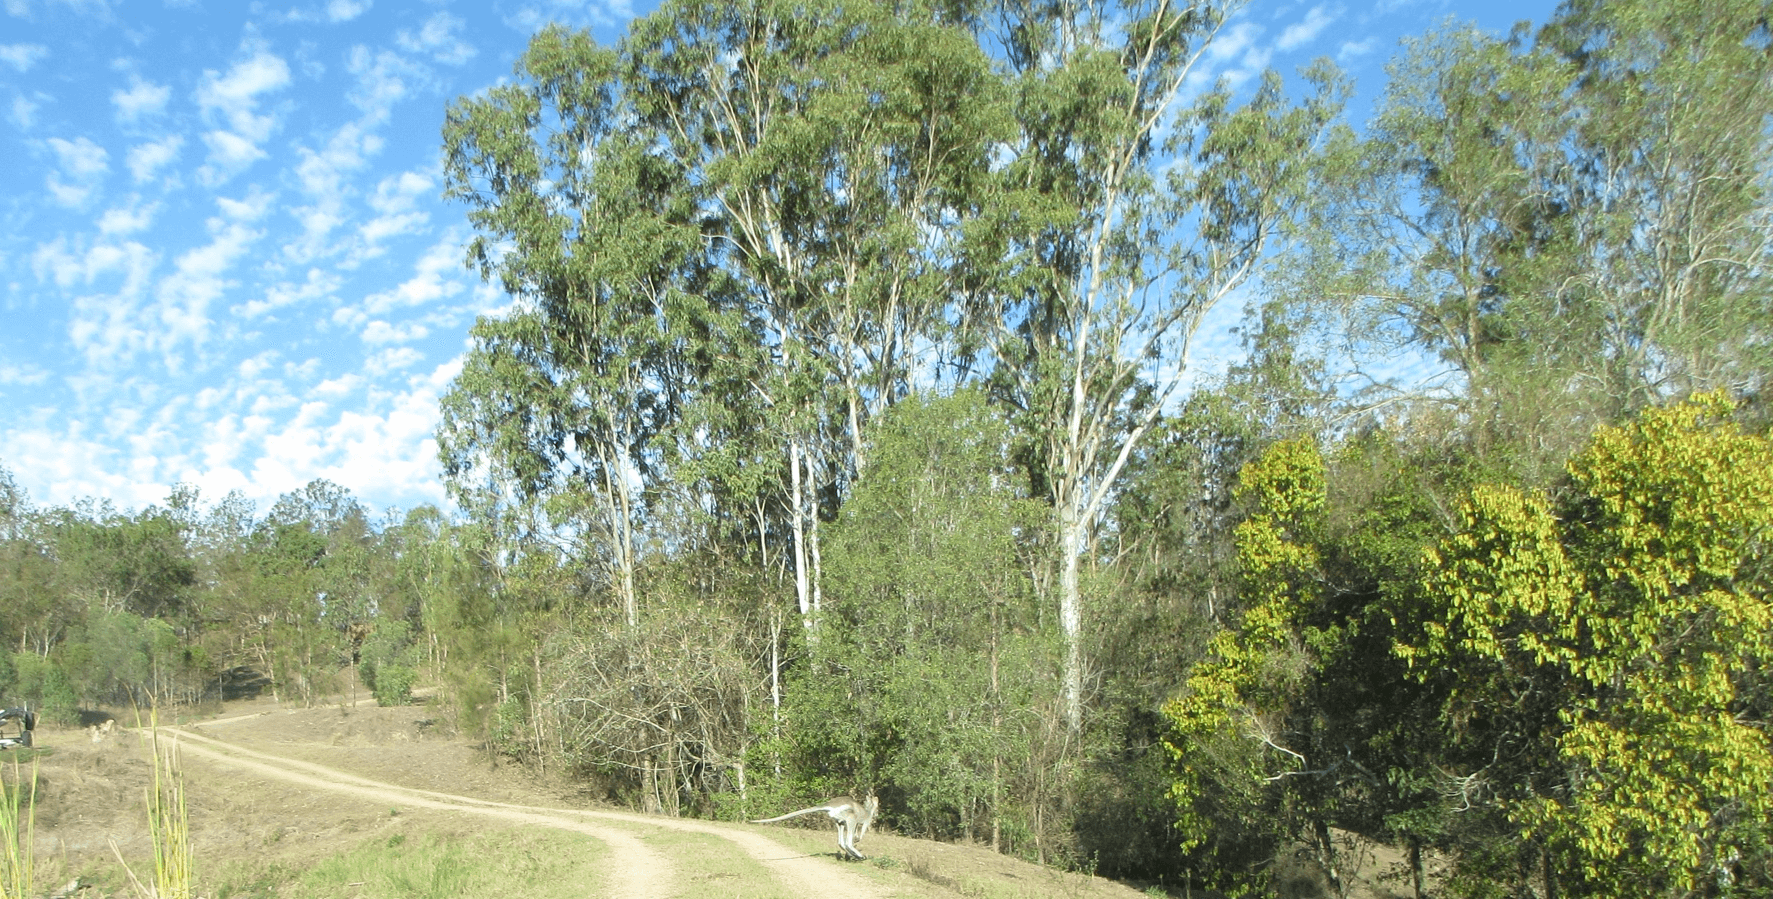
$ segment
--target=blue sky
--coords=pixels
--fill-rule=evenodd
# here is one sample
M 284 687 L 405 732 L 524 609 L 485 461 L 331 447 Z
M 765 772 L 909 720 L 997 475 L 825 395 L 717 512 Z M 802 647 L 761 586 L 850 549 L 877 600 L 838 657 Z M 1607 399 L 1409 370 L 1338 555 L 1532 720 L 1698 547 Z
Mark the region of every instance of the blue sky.
M 496 0 L 468 3 L 374 0 L 136 0 L 0 0 L 0 460 L 38 506 L 66 505 L 90 496 L 130 510 L 163 500 L 175 483 L 195 484 L 208 502 L 238 489 L 265 511 L 277 496 L 321 477 L 343 485 L 374 511 L 446 502 L 433 440 L 439 397 L 455 374 L 474 317 L 504 305 L 502 296 L 463 268 L 461 246 L 470 235 L 461 207 L 441 200 L 440 128 L 447 103 L 507 78 L 529 35 L 550 20 L 590 29 L 607 43 L 656 0 Z M 1288 74 L 1314 56 L 1336 58 L 1357 80 L 1359 110 L 1383 85 L 1383 67 L 1402 38 L 1454 17 L 1502 33 L 1517 19 L 1545 20 L 1554 3 L 1432 0 L 1254 1 L 1228 27 L 1211 57 L 1216 73 L 1244 79 L 1271 65 Z M 1202 362 L 1224 357 L 1235 315 L 1215 316 L 1195 352 Z

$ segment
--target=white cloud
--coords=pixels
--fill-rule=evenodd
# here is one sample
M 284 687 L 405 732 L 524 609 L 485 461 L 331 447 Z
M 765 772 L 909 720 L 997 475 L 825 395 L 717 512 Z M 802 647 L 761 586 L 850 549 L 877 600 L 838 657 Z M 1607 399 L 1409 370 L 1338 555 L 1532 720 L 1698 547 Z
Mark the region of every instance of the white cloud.
M 163 112 L 171 94 L 170 87 L 154 84 L 132 74 L 132 85 L 127 91 L 120 89 L 113 92 L 111 99 L 116 108 L 119 122 L 132 123 L 146 116 L 158 115 Z
M 388 118 L 394 105 L 407 97 L 410 91 L 408 81 L 421 82 L 428 80 L 429 71 L 394 52 L 385 50 L 376 52 L 360 45 L 352 48 L 347 64 L 348 71 L 357 77 L 357 83 L 348 94 L 349 100 L 365 113 L 365 119 L 371 123 L 380 123 Z
M 507 25 L 525 34 L 532 33 L 551 23 L 591 24 L 610 25 L 625 22 L 635 17 L 633 6 L 629 0 L 608 0 L 604 3 L 588 3 L 584 0 L 539 0 L 519 7 L 504 17 Z
M 336 378 L 327 379 L 316 385 L 307 392 L 311 396 L 336 400 L 344 398 L 358 392 L 367 383 L 363 377 L 355 373 L 347 373 Z
M 460 65 L 476 55 L 476 49 L 456 34 L 466 25 L 462 20 L 446 12 L 439 12 L 426 21 L 416 32 L 403 29 L 396 34 L 396 42 L 408 52 L 427 54 L 437 62 L 450 65 Z
M 11 109 L 12 118 L 22 129 L 29 129 L 34 123 L 34 113 L 40 105 L 21 94 L 14 97 Z
M 379 136 L 368 132 L 361 123 L 351 122 L 340 128 L 328 141 L 325 147 L 318 152 L 305 147 L 298 150 L 302 160 L 296 168 L 305 192 L 317 196 L 335 195 L 341 190 L 342 175 L 363 167 L 369 157 L 382 150 L 385 141 Z
M 369 202 L 378 215 L 360 227 L 358 244 L 353 249 L 351 264 L 379 256 L 385 251 L 382 245 L 387 238 L 421 233 L 429 221 L 429 213 L 415 208 L 417 198 L 431 193 L 435 184 L 428 176 L 411 171 L 382 178 Z
M 128 207 L 116 207 L 106 211 L 98 222 L 101 233 L 108 235 L 125 235 L 140 231 L 148 227 L 158 209 L 158 204 L 150 203 L 145 205 L 132 205 Z M 139 203 L 139 198 L 132 198 L 132 203 Z
M 60 170 L 47 176 L 47 188 L 59 204 L 71 207 L 82 207 L 93 193 L 108 170 L 108 152 L 88 138 L 80 137 L 72 141 L 52 137 L 46 142 L 57 156 Z
M 173 272 L 159 282 L 155 293 L 156 301 L 154 328 L 155 344 L 168 355 L 168 364 L 177 366 L 171 351 L 181 343 L 202 344 L 210 334 L 209 306 L 236 283 L 228 277 L 231 270 L 263 233 L 247 226 L 256 212 L 243 212 L 242 207 L 268 205 L 268 197 L 256 195 L 245 201 L 217 199 L 225 215 L 211 218 L 207 224 L 213 237 L 208 244 L 188 250 L 177 258 Z
M 85 421 L 58 413 L 0 434 L 0 444 L 7 446 L 7 463 L 17 471 L 35 502 L 48 506 L 69 506 L 83 498 L 106 497 L 128 506 L 141 506 L 164 499 L 166 492 L 162 485 L 137 481 L 134 474 L 140 467 L 130 464 L 114 446 L 88 435 Z M 107 426 L 100 434 L 108 437 L 110 430 Z
M 46 178 L 46 189 L 58 204 L 70 208 L 79 208 L 84 206 L 94 190 L 91 185 L 64 182 L 59 174 L 53 173 Z
M 53 246 L 41 248 L 34 259 L 41 277 L 44 266 L 52 267 L 57 285 L 68 286 L 78 279 L 91 284 L 99 275 L 120 274 L 122 279 L 113 292 L 76 296 L 72 302 L 68 333 L 75 348 L 96 368 L 107 369 L 123 363 L 146 344 L 150 330 L 140 314 L 159 256 L 138 242 L 95 246 L 82 259 L 61 254 L 59 239 Z
M 265 155 L 259 147 L 275 130 L 277 123 L 273 117 L 259 113 L 259 104 L 263 95 L 280 90 L 291 82 L 289 66 L 279 57 L 259 48 L 253 56 L 236 64 L 225 74 L 207 69 L 196 93 L 197 104 L 207 119 L 222 126 L 205 134 L 204 139 L 210 150 L 209 162 L 200 173 L 200 179 L 212 185 L 225 180 Z
M 292 362 L 285 365 L 283 377 L 285 381 L 294 382 L 305 381 L 313 378 L 320 369 L 320 359 L 311 357 L 299 363 Z
M 101 276 L 119 272 L 124 274 L 125 292 L 132 292 L 144 283 L 146 274 L 153 267 L 156 256 L 144 246 L 135 242 L 116 244 L 99 243 L 83 250 L 69 246 L 67 237 L 57 237 L 52 241 L 39 245 L 32 255 L 32 270 L 39 279 L 52 281 L 61 288 L 92 284 Z
M 210 149 L 209 164 L 200 170 L 200 175 L 206 184 L 214 185 L 224 180 L 266 155 L 255 142 L 237 133 L 219 130 L 206 133 L 202 137 Z
M 273 206 L 276 195 L 255 189 L 246 196 L 238 200 L 221 196 L 216 199 L 218 208 L 228 219 L 241 222 L 251 222 L 263 217 Z
M 252 319 L 283 307 L 323 299 L 334 295 L 343 283 L 338 276 L 318 268 L 308 270 L 304 282 L 278 284 L 270 288 L 263 299 L 255 300 L 233 307 L 230 312 L 243 318 Z
M 141 183 L 152 179 L 158 170 L 176 160 L 183 143 L 182 135 L 173 134 L 156 141 L 131 147 L 127 155 L 127 164 L 136 182 Z
M 279 57 L 261 50 L 252 57 L 235 65 L 224 75 L 207 69 L 195 96 L 201 109 L 220 113 L 235 130 L 262 136 L 269 131 L 271 124 L 256 113 L 259 95 L 284 88 L 291 80 L 287 64 Z
M 305 147 L 298 150 L 301 160 L 295 170 L 304 190 L 315 202 L 290 210 L 303 227 L 301 237 L 285 242 L 284 255 L 299 264 L 306 264 L 325 257 L 336 255 L 345 248 L 329 238 L 332 231 L 348 220 L 344 202 L 349 195 L 347 175 L 364 167 L 370 157 L 379 152 L 385 143 L 381 137 L 367 131 L 361 123 L 352 122 L 339 129 L 319 152 Z
M 1360 41 L 1347 41 L 1341 44 L 1337 52 L 1336 58 L 1338 63 L 1345 65 L 1372 52 L 1377 46 L 1379 40 L 1375 37 L 1369 37 Z
M 73 141 L 69 141 L 58 138 L 50 138 L 47 142 L 57 155 L 63 171 L 73 177 L 80 178 L 88 178 L 102 175 L 108 171 L 108 152 L 86 137 L 80 137 Z
M 35 63 L 48 55 L 48 48 L 41 44 L 0 44 L 0 62 L 9 64 L 21 73 L 29 71 Z
M 369 322 L 360 336 L 363 342 L 371 344 L 404 343 L 421 339 L 429 334 L 429 329 L 421 322 L 408 322 L 398 325 L 377 319 Z
M 238 376 L 249 381 L 258 379 L 261 374 L 270 369 L 276 364 L 279 354 L 274 350 L 266 350 L 240 362 L 236 367 L 236 372 Z
M 372 0 L 330 0 L 326 8 L 326 14 L 329 21 L 336 23 L 352 20 L 368 10 L 372 5 Z
M 1266 68 L 1273 53 L 1273 45 L 1257 44 L 1264 29 L 1247 21 L 1225 27 L 1207 48 L 1202 65 L 1189 75 L 1186 85 L 1189 93 L 1205 90 L 1221 77 L 1231 86 L 1235 87 L 1253 78 Z
M 1311 41 L 1326 27 L 1342 15 L 1340 9 L 1330 10 L 1326 5 L 1320 4 L 1309 11 L 1303 20 L 1288 27 L 1282 34 L 1276 44 L 1281 51 L 1290 51 Z
M 48 370 L 30 363 L 17 363 L 0 361 L 0 386 L 34 386 L 45 383 L 51 377 Z
M 371 205 L 378 211 L 388 213 L 402 211 L 411 207 L 417 197 L 430 193 L 435 185 L 430 175 L 414 171 L 408 171 L 384 178 L 378 184 Z
M 426 305 L 459 294 L 464 286 L 462 281 L 448 276 L 461 271 L 461 249 L 459 239 L 451 234 L 433 245 L 415 265 L 415 276 L 390 290 L 376 293 L 366 298 L 363 304 L 364 311 L 371 316 L 383 315 L 398 308 Z
M 408 367 L 422 359 L 423 355 L 418 351 L 409 347 L 394 347 L 379 351 L 370 357 L 365 364 L 365 370 L 373 377 L 379 378 L 391 372 Z

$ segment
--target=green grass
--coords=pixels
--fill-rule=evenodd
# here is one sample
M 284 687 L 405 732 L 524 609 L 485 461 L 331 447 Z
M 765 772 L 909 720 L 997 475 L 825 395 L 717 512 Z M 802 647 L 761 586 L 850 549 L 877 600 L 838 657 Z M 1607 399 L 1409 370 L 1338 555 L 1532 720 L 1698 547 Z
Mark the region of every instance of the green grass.
M 677 860 L 675 895 L 683 897 L 713 896 L 722 899 L 792 899 L 773 879 L 762 865 L 751 858 L 733 842 L 708 834 L 661 829 L 644 836 L 644 842 L 667 859 Z
M 396 834 L 367 841 L 349 852 L 324 861 L 296 877 L 281 894 L 328 899 L 453 899 L 461 896 L 510 894 L 517 884 L 524 899 L 580 899 L 598 894 L 605 877 L 600 863 L 607 854 L 604 845 L 588 837 L 558 831 L 519 829 L 485 831 L 449 840 L 429 834 Z M 271 895 L 268 886 L 261 877 L 239 895 Z M 237 894 L 222 890 L 217 895 L 231 899 Z
M 34 758 L 28 784 L 23 778 L 19 761 L 14 757 L 11 784 L 0 782 L 0 899 L 21 899 L 32 895 L 33 867 L 32 845 L 34 838 L 35 800 L 37 770 Z

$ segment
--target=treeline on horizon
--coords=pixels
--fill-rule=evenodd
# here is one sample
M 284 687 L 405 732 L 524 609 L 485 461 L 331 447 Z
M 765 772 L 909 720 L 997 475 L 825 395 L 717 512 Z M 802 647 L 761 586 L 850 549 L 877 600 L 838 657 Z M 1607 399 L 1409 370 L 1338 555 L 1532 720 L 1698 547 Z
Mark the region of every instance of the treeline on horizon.
M 1280 858 L 1302 850 L 1339 891 L 1354 837 L 1404 850 L 1396 879 L 1422 897 L 1773 896 L 1772 608 L 1766 551 L 1772 530 L 1773 43 L 1765 1 L 1571 0 L 1547 24 L 1500 39 L 1454 25 L 1406 42 L 1363 129 L 1344 123 L 1342 78 L 1320 63 L 1292 90 L 1275 75 L 1242 90 L 1195 79 L 1232 7 L 1164 2 L 725 3 L 679 0 L 633 23 L 615 47 L 557 28 L 536 35 L 511 81 L 451 105 L 444 133 L 447 187 L 477 229 L 468 262 L 514 297 L 510 310 L 481 320 L 443 407 L 438 442 L 457 514 L 427 507 L 378 519 L 340 486 L 317 480 L 260 514 L 237 494 L 211 502 L 186 486 L 148 509 L 34 508 L 8 474 L 0 489 L 0 698 L 66 721 L 90 704 L 200 704 L 250 672 L 282 702 L 315 703 L 339 690 L 351 665 L 382 703 L 407 702 L 420 682 L 493 752 L 645 810 L 736 819 L 873 789 L 894 828 L 1111 875 L 1236 895 L 1267 895 Z M 1243 360 L 1212 382 L 1186 382 L 1186 348 L 1206 311 L 1248 295 Z M 1382 375 L 1400 357 L 1445 370 L 1435 381 Z

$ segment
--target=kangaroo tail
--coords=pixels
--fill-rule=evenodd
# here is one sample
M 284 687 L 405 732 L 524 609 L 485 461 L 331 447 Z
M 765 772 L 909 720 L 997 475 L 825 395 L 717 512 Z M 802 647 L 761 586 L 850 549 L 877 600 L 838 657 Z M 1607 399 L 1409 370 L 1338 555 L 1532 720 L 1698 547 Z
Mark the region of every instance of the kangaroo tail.
M 829 811 L 829 807 L 825 806 L 818 806 L 799 810 L 775 817 L 766 819 L 755 819 L 750 821 L 750 823 L 770 823 L 782 821 L 804 815 Z

